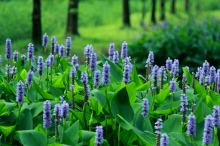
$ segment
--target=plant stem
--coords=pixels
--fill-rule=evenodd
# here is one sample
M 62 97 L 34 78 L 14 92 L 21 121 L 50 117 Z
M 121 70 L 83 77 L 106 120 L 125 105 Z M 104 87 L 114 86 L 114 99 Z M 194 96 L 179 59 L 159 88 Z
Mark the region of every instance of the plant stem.
M 217 134 L 218 130 L 216 126 L 214 126 L 214 144 L 213 145 L 215 146 L 216 141 L 215 134 L 218 138 L 218 132 Z
M 46 143 L 48 146 L 48 128 L 46 128 Z
M 93 110 L 91 110 L 91 117 L 89 121 L 89 131 L 91 131 L 91 129 L 93 118 Z
M 52 84 L 52 66 L 53 64 L 51 62 L 51 86 Z
M 105 116 L 106 128 L 105 126 L 106 130 L 106 136 L 108 134 L 108 130 L 107 119 L 107 115 L 105 115 Z
M 153 100 L 152 101 L 150 108 L 153 112 L 154 108 L 154 90 L 152 89 Z
M 171 93 L 170 98 L 171 98 L 170 111 L 170 115 L 172 115 L 172 107 L 173 97 L 173 93 Z
M 82 115 L 84 116 L 85 128 L 85 130 L 87 126 L 86 115 L 86 104 L 88 103 L 84 103 L 83 110 L 84 114 Z
M 63 139 L 63 138 L 65 127 L 65 120 L 67 119 L 63 118 L 63 125 L 62 134 L 60 142 L 62 145 Z
M 27 96 L 28 102 L 30 102 L 29 95 L 29 84 L 27 84 Z
M 9 84 L 9 63 L 10 63 L 8 59 L 8 63 L 7 76 L 7 81 Z
M 48 93 L 48 89 L 49 85 L 48 86 L 49 81 L 48 72 L 49 74 L 48 68 L 50 67 L 47 67 L 47 91 Z
M 147 116 L 144 116 L 144 120 L 143 129 L 143 133 L 145 129 L 146 117 Z
M 118 130 L 118 146 L 120 146 L 120 131 L 121 127 L 119 123 Z

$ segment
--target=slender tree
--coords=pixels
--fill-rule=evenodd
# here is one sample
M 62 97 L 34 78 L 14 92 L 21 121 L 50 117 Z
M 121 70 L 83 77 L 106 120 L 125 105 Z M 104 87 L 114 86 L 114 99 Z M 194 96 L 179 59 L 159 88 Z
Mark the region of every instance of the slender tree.
M 36 44 L 42 44 L 42 34 L 41 19 L 41 5 L 40 0 L 33 0 L 33 7 L 32 22 L 33 23 L 32 28 L 32 39 L 35 45 Z
M 174 14 L 175 14 L 175 1 L 177 0 L 172 0 L 171 3 L 171 13 Z
M 68 15 L 67 19 L 67 23 L 66 34 L 70 34 L 79 35 L 78 30 L 78 6 L 79 0 L 69 0 Z
M 161 5 L 161 13 L 160 18 L 161 20 L 165 20 L 165 0 L 161 0 L 160 7 Z
M 189 8 L 189 0 L 185 0 L 185 11 L 188 12 Z
M 197 0 L 196 6 L 197 14 L 199 12 L 200 6 L 199 0 Z
M 141 23 L 141 27 L 143 25 L 146 12 L 146 5 L 145 7 L 146 3 L 146 0 L 142 0 L 142 14 Z
M 155 25 L 156 23 L 156 19 L 155 15 L 156 9 L 156 0 L 152 0 L 152 11 L 151 20 Z
M 123 24 L 126 26 L 130 26 L 130 18 L 129 5 L 129 0 L 123 0 Z

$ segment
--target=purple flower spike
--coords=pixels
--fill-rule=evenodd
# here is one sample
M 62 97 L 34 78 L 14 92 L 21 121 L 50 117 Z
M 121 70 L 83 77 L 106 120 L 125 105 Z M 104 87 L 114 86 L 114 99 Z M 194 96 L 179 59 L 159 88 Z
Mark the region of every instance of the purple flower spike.
M 203 64 L 203 72 L 204 72 L 203 76 L 205 76 L 209 75 L 209 64 L 206 60 Z
M 169 138 L 167 134 L 168 133 L 162 133 L 161 136 L 160 146 L 169 146 Z
M 121 59 L 122 59 L 126 58 L 128 54 L 127 53 L 128 49 L 127 48 L 128 45 L 126 41 L 125 40 L 122 44 L 121 53 Z
M 217 84 L 217 88 L 220 89 L 220 69 L 218 69 L 217 74 L 217 79 L 218 77 Z
M 46 128 L 50 128 L 52 124 L 52 119 L 51 121 L 52 117 L 51 110 L 50 100 L 49 102 L 48 100 L 44 102 L 43 111 L 43 127 Z
M 54 47 L 54 53 L 59 53 L 59 50 L 60 46 L 57 42 Z
M 213 125 L 214 127 L 213 122 L 213 117 L 211 115 L 207 115 L 209 116 L 206 116 L 204 128 L 203 137 L 203 143 L 201 144 L 206 145 L 208 145 L 212 143 L 213 131 Z
M 187 136 L 196 136 L 196 119 L 195 114 L 194 116 L 192 112 L 188 117 L 189 119 L 188 118 L 187 131 Z
M 110 66 L 107 61 L 106 62 L 103 66 L 102 79 L 102 83 L 104 83 L 104 85 L 108 85 L 110 81 L 109 76 L 110 78 Z
M 61 117 L 66 119 L 67 118 L 69 117 L 69 104 L 67 103 L 66 102 L 65 100 L 61 106 Z
M 33 71 L 29 71 L 27 74 L 27 77 L 25 81 L 26 89 L 28 84 L 30 86 L 31 86 L 33 77 L 34 76 L 34 72 Z
M 144 98 L 142 104 L 142 110 L 141 114 L 146 117 L 148 114 L 149 107 L 149 103 L 147 98 Z
M 217 32 L 215 39 L 217 41 L 219 41 L 219 34 Z
M 49 57 L 49 59 L 52 65 L 54 62 L 54 55 L 50 54 Z
M 159 68 L 156 64 L 153 68 L 152 73 L 152 75 L 154 83 L 152 88 L 155 89 L 156 89 L 158 85 L 157 86 L 159 79 L 158 80 L 159 74 Z
M 211 84 L 212 82 L 216 82 L 216 69 L 213 65 L 210 69 L 210 80 Z
M 203 70 L 199 77 L 199 82 L 202 86 L 203 84 L 203 79 L 204 75 L 203 77 L 204 73 Z
M 182 93 L 184 94 L 180 94 L 182 95 L 180 100 L 182 101 L 181 106 L 181 107 L 180 111 L 184 111 L 188 110 L 187 105 L 188 105 L 188 101 L 185 93 Z
M 130 77 L 131 69 L 129 65 L 125 65 L 124 67 L 123 76 L 123 82 L 126 84 L 130 82 Z
M 93 49 L 92 45 L 87 45 L 84 49 L 84 53 L 87 57 L 88 56 L 93 53 Z
M 210 85 L 210 78 L 211 77 L 207 76 L 205 78 L 205 87 L 206 87 Z
M 6 49 L 5 58 L 6 60 L 10 60 L 12 57 L 12 46 L 11 39 L 7 39 L 6 42 Z
M 0 54 L 0 66 L 2 62 L 2 56 Z
M 170 81 L 169 89 L 171 92 L 175 92 L 176 90 L 176 81 L 174 80 L 172 81 Z
M 213 119 L 213 123 L 215 127 L 220 127 L 220 116 L 219 118 L 220 115 L 219 110 L 219 106 L 213 106 L 213 114 L 212 112 Z
M 72 64 L 75 65 L 78 63 L 78 58 L 75 54 L 73 57 L 72 55 Z
M 59 57 L 63 57 L 65 54 L 65 48 L 62 44 L 59 49 Z
M 114 64 L 119 63 L 119 55 L 118 51 L 114 51 L 113 60 L 113 62 L 116 63 Z
M 169 57 L 166 61 L 166 70 L 172 71 L 170 70 L 172 70 L 172 61 Z
M 154 55 L 153 51 L 150 51 L 148 57 L 149 60 L 151 65 L 153 65 L 154 61 Z
M 43 36 L 43 44 L 41 45 L 46 46 L 48 43 L 48 35 L 45 33 Z
M 44 67 L 43 58 L 44 57 L 40 56 L 38 58 L 38 69 L 37 69 L 39 72 L 39 76 L 43 76 L 43 71 Z
M 14 52 L 13 53 L 13 61 L 18 61 L 18 52 L 16 51 Z
M 162 123 L 162 119 L 160 118 L 155 122 L 155 126 L 154 126 L 156 131 L 155 132 L 156 134 L 160 134 L 160 131 L 162 127 L 163 129 Z
M 12 75 L 15 75 L 17 72 L 17 67 L 13 66 L 11 72 Z
M 161 66 L 159 70 L 159 76 L 161 76 L 163 71 L 164 69 L 164 78 L 163 76 L 165 82 L 166 80 L 167 82 L 166 70 L 165 71 L 165 66 Z M 162 77 L 161 77 L 161 78 L 162 78 Z
M 110 43 L 109 48 L 109 58 L 112 62 L 113 60 L 114 50 L 115 48 L 114 43 Z
M 54 43 L 56 42 L 56 37 L 54 36 L 51 37 L 51 42 Z
M 87 84 L 88 82 L 88 75 L 86 71 L 82 72 L 81 73 L 81 81 L 83 84 Z
M 51 66 L 51 62 L 50 59 L 46 59 L 45 63 L 46 61 L 45 65 L 47 68 Z
M 70 54 L 71 44 L 71 37 L 67 37 L 66 42 L 67 56 L 71 55 Z
M 25 58 L 26 56 L 23 54 L 22 56 L 21 54 L 21 65 L 23 66 L 27 65 L 24 63 L 26 63 Z
M 103 142 L 103 127 L 101 126 L 96 126 L 95 138 L 95 142 L 93 142 L 97 144 L 97 146 L 101 146 Z
M 52 115 L 55 115 L 55 122 L 59 122 L 60 121 L 61 113 L 61 108 L 60 104 L 55 104 L 54 109 L 54 114 Z
M 94 76 L 94 86 L 99 87 L 100 85 L 101 74 L 100 70 L 96 70 L 98 71 L 95 71 Z
M 177 59 L 175 59 L 173 63 L 175 67 L 176 72 L 179 72 L 179 60 Z
M 23 103 L 24 101 L 24 97 L 23 99 L 24 93 L 24 83 L 21 81 L 20 80 L 17 84 L 17 89 L 16 98 L 16 102 Z
M 31 43 L 29 43 L 28 46 L 27 58 L 28 60 L 32 59 L 32 58 L 34 55 L 34 45 Z
M 89 68 L 91 71 L 95 71 L 96 69 L 96 64 L 97 58 L 96 53 L 92 53 L 90 56 L 90 63 Z

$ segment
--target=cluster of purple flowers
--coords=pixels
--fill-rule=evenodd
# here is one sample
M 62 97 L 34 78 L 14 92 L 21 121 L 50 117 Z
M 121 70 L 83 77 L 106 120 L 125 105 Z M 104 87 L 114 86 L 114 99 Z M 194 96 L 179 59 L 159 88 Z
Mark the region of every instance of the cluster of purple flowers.
M 6 60 L 10 60 L 12 57 L 12 44 L 10 39 L 7 39 L 6 42 L 6 49 L 5 58 Z
M 213 121 L 213 117 L 210 115 L 208 115 L 207 117 L 206 115 L 204 129 L 203 136 L 203 140 L 202 144 L 204 145 L 208 145 L 212 143 L 213 131 L 213 126 L 214 128 Z
M 103 66 L 102 78 L 102 82 L 104 85 L 108 85 L 110 81 L 109 76 L 110 78 L 110 66 L 107 61 L 106 62 Z
M 50 119 L 52 119 L 51 108 L 50 101 L 46 101 L 44 102 L 43 111 L 43 127 L 46 128 L 50 128 L 52 124 L 52 120 Z
M 192 112 L 188 117 L 189 118 L 187 126 L 187 136 L 196 136 L 196 119 L 195 114 L 194 116 Z
M 113 60 L 113 58 L 115 46 L 114 43 L 110 43 L 109 48 L 109 58 L 112 62 Z
M 97 145 L 97 146 L 101 146 L 101 145 L 103 142 L 103 127 L 101 126 L 96 126 L 95 139 L 94 143 L 98 144 Z
M 24 97 L 23 99 L 24 93 L 24 83 L 21 81 L 20 80 L 17 84 L 17 88 L 16 99 L 17 102 L 22 103 L 24 102 Z
M 14 62 L 18 61 L 18 53 L 19 52 L 15 51 L 13 53 L 13 61 L 16 61 Z
M 29 43 L 28 46 L 27 59 L 30 60 L 31 60 L 34 55 L 34 45 L 31 43 Z
M 159 74 L 159 68 L 156 64 L 153 68 L 152 72 L 153 82 L 154 80 L 153 87 L 151 88 L 156 89 L 157 88 L 159 79 L 158 80 Z
M 38 66 L 39 76 L 43 76 L 43 71 L 44 67 L 43 58 L 44 57 L 40 56 L 38 58 Z
M 99 87 L 100 86 L 101 72 L 102 71 L 99 70 L 95 71 L 94 76 L 94 86 Z
M 31 86 L 33 77 L 34 76 L 34 72 L 32 71 L 30 71 L 27 73 L 27 77 L 25 81 L 26 88 L 29 86 L 27 85 Z
M 127 46 L 128 46 L 127 42 L 123 42 L 122 44 L 121 53 L 121 59 L 123 59 L 127 57 L 128 55 L 128 51 Z
M 149 103 L 147 98 L 144 98 L 142 104 L 142 110 L 141 114 L 146 117 L 148 114 L 149 107 Z

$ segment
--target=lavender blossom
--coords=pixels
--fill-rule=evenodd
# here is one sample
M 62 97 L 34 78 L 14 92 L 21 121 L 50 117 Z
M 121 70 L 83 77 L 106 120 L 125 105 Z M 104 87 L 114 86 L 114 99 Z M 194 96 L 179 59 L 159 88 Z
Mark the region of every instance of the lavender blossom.
M 66 42 L 66 47 L 67 51 L 66 52 L 68 57 L 70 55 L 71 43 L 71 37 L 67 37 Z
M 78 62 L 78 58 L 75 54 L 73 57 L 72 55 L 72 64 L 75 66 L 76 70 L 77 70 L 79 66 Z
M 54 43 L 56 42 L 56 37 L 54 36 L 51 37 L 51 42 Z
M 50 54 L 49 57 L 48 57 L 52 65 L 54 62 L 54 55 L 52 54 Z
M 51 62 L 50 59 L 46 59 L 45 63 L 46 61 L 45 65 L 47 68 L 51 66 Z
M 209 64 L 206 60 L 203 64 L 203 72 L 204 72 L 203 76 L 205 76 L 209 75 Z
M 5 58 L 6 60 L 10 60 L 12 57 L 12 46 L 11 39 L 7 39 L 6 42 L 6 49 Z
M 63 103 L 64 101 L 64 97 L 66 96 L 60 96 L 60 102 Z
M 97 58 L 96 53 L 92 53 L 90 56 L 90 63 L 89 68 L 91 71 L 95 71 L 96 69 L 96 64 Z
M 126 85 L 129 81 L 130 83 L 130 72 L 131 74 L 130 66 L 129 65 L 125 65 L 124 67 L 123 76 L 123 81 Z
M 40 56 L 38 58 L 38 69 L 37 69 L 39 72 L 39 76 L 43 76 L 43 71 L 44 67 L 43 58 L 44 57 Z
M 23 54 L 22 56 L 21 54 L 21 65 L 23 66 L 27 65 L 24 63 L 26 63 L 25 58 L 26 56 Z
M 119 63 L 119 55 L 118 51 L 114 51 L 113 60 L 113 62 L 116 63 L 114 64 Z
M 50 128 L 52 124 L 52 119 L 51 121 L 52 117 L 51 110 L 50 100 L 49 102 L 48 100 L 44 102 L 43 111 L 43 127 L 46 128 Z
M 26 88 L 29 86 L 27 85 L 31 86 L 33 77 L 34 76 L 34 72 L 32 71 L 30 71 L 27 73 L 27 77 L 25 81 Z
M 156 64 L 153 68 L 152 73 L 152 75 L 154 83 L 152 88 L 155 89 L 157 88 L 157 86 L 159 79 L 158 81 L 159 73 L 159 68 Z
M 113 60 L 114 50 L 115 48 L 114 43 L 110 43 L 109 48 L 109 58 L 112 62 Z
M 27 59 L 30 60 L 34 55 L 34 45 L 31 43 L 29 43 L 28 46 Z
M 99 87 L 100 85 L 101 74 L 100 70 L 96 70 L 98 71 L 95 71 L 94 76 L 94 86 Z
M 128 51 L 127 47 L 128 45 L 126 41 L 125 40 L 122 44 L 121 53 L 121 59 L 122 59 L 126 58 L 128 54 L 127 55 Z
M 84 55 L 88 56 L 93 53 L 93 49 L 92 45 L 87 45 L 84 49 Z
M 104 85 L 108 85 L 110 81 L 109 76 L 110 78 L 110 66 L 107 61 L 106 61 L 104 65 L 103 66 L 102 79 L 102 83 L 104 83 Z
M 47 46 L 48 42 L 48 35 L 45 33 L 43 36 L 43 44 L 41 45 L 46 46 Z
M 61 57 L 65 56 L 65 48 L 62 44 L 59 48 L 59 57 Z
M 217 79 L 218 77 L 217 82 L 217 88 L 220 89 L 220 70 L 218 68 L 217 75 Z
M 171 76 L 174 80 L 176 77 L 176 75 L 177 73 L 175 64 L 172 64 L 172 69 L 170 73 L 171 73 Z
M 199 81 L 200 75 L 201 75 L 203 70 L 202 67 L 198 67 L 197 70 L 196 75 L 194 76 L 196 76 L 198 81 Z
M 64 101 L 61 106 L 61 117 L 66 119 L 67 118 L 69 117 L 69 104 L 65 102 L 67 101 Z
M 76 68 L 73 66 L 72 68 L 71 66 L 70 77 L 72 77 L 72 80 L 71 87 L 75 88 L 74 87 L 75 83 L 74 82 L 75 78 Z
M 96 146 L 101 146 L 103 142 L 103 128 L 100 124 L 100 126 L 96 126 L 95 139 L 94 143 L 96 143 Z
M 59 53 L 59 50 L 60 46 L 57 42 L 54 47 L 54 53 Z
M 176 72 L 179 72 L 179 60 L 178 59 L 174 59 L 174 62 L 173 63 L 175 67 Z
M 220 127 L 220 116 L 219 118 L 220 115 L 219 110 L 219 106 L 213 106 L 213 114 L 212 112 L 213 119 L 213 123 L 215 127 Z
M 212 82 L 216 82 L 216 69 L 213 65 L 210 69 L 210 80 L 211 84 Z
M 13 61 L 16 61 L 14 62 L 18 61 L 18 52 L 16 51 L 14 52 L 13 53 Z
M 155 131 L 156 129 L 155 133 L 157 134 L 156 146 L 159 146 L 160 144 L 160 133 L 161 135 L 160 131 L 162 127 L 163 128 L 162 124 L 162 120 L 160 117 L 156 122 L 154 128 L 155 126 Z
M 161 136 L 160 146 L 169 146 L 169 138 L 167 134 L 168 133 L 162 133 Z
M 18 102 L 22 104 L 24 101 L 24 97 L 23 99 L 24 93 L 24 83 L 22 81 L 18 81 L 20 82 L 17 82 L 17 89 L 16 98 L 16 102 Z
M 58 136 L 58 126 L 60 121 L 61 113 L 61 109 L 60 104 L 55 104 L 54 108 L 55 122 L 55 135 Z
M 201 144 L 206 145 L 208 145 L 212 143 L 213 131 L 213 125 L 214 127 L 213 122 L 213 117 L 211 115 L 207 115 L 209 116 L 206 116 L 204 128 L 203 137 L 203 143 Z
M 84 84 L 88 84 L 88 75 L 86 71 L 82 71 L 84 72 L 81 72 L 81 82 Z
M 203 87 L 203 79 L 204 75 L 203 77 L 204 73 L 203 70 L 199 77 L 199 82 Z
M 13 66 L 11 72 L 12 75 L 15 75 L 17 72 L 17 67 Z
M 217 33 L 215 37 L 215 41 L 219 41 L 219 34 Z
M 186 110 L 188 110 L 187 106 L 188 104 L 187 98 L 185 93 L 182 93 L 184 94 L 180 94 L 182 95 L 180 100 L 182 101 L 181 106 L 180 112 L 181 110 L 183 112 L 182 121 L 182 122 L 186 122 Z
M 172 61 L 168 56 L 168 59 L 166 61 L 166 70 L 172 71 L 170 70 L 172 70 Z
M 194 116 L 192 112 L 188 117 L 189 119 L 188 118 L 187 131 L 187 136 L 196 136 L 196 119 L 195 114 Z
M 164 72 L 164 74 L 163 78 L 165 82 L 166 80 L 167 82 L 166 70 L 165 71 L 165 66 L 161 66 L 159 70 L 159 76 L 161 76 L 162 76 L 162 72 Z M 162 77 L 161 77 L 161 78 L 162 78 Z
M 205 90 L 207 87 L 208 86 L 210 85 L 210 78 L 211 77 L 207 76 L 205 78 Z
M 151 65 L 153 65 L 154 61 L 154 55 L 153 51 L 150 51 L 148 57 L 149 60 Z
M 34 66 L 31 65 L 31 71 L 35 72 L 35 70 L 36 70 Z M 34 57 L 34 55 L 31 60 L 32 62 L 36 63 L 36 61 Z
M 172 81 L 170 81 L 169 89 L 171 92 L 175 92 L 176 90 L 176 81 L 174 80 Z
M 148 114 L 149 107 L 149 103 L 147 98 L 144 98 L 142 104 L 142 110 L 141 114 L 146 117 Z

